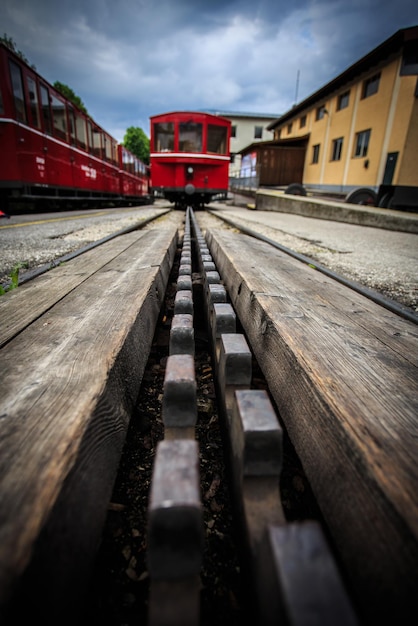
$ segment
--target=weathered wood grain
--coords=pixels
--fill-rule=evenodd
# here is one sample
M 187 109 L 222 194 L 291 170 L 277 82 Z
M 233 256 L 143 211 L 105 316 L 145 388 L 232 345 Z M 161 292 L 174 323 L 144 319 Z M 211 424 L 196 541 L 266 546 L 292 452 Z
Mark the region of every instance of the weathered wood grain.
M 75 278 L 70 263 L 67 268 L 57 268 L 58 279 L 42 277 L 43 290 L 22 290 L 21 306 L 37 308 L 39 292 L 43 303 L 31 323 L 26 318 L 21 332 L 0 350 L 0 606 L 7 611 L 15 586 L 24 572 L 27 585 L 27 610 L 43 604 L 49 615 L 54 615 L 53 606 L 59 610 L 60 620 L 71 621 L 97 548 L 133 405 L 136 400 L 177 245 L 177 226 L 127 235 L 91 252 L 87 261 L 76 259 Z
M 100 255 L 96 249 L 92 249 L 68 262 L 63 264 L 40 276 L 35 280 L 21 285 L 18 289 L 10 291 L 0 299 L 0 347 L 15 336 L 69 293 L 123 251 L 144 236 L 145 231 L 136 231 L 117 238 L 107 242 L 100 247 Z
M 418 588 L 418 380 L 417 374 L 418 334 L 414 323 L 399 318 L 309 267 L 245 235 L 225 231 L 211 230 L 208 239 L 216 265 L 228 289 L 234 307 L 265 375 L 281 416 L 303 464 L 329 528 L 333 542 L 360 608 L 370 623 L 383 618 L 398 621 L 418 616 L 417 592 Z

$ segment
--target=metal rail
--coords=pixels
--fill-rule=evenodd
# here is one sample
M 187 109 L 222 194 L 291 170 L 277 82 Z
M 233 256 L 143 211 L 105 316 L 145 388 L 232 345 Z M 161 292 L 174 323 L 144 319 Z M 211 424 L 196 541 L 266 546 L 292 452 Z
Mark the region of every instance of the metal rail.
M 55 259 L 39 267 L 32 270 L 28 270 L 23 276 L 19 276 L 18 285 L 24 284 L 56 267 L 77 257 L 117 237 L 140 229 L 149 223 L 162 216 L 159 214 L 145 219 L 139 224 L 122 229 L 105 237 L 84 246 L 76 250 Z M 6 290 L 11 285 L 11 281 L 7 281 L 2 285 Z
M 336 273 L 303 254 L 298 253 L 259 233 L 235 222 L 234 220 L 209 210 L 209 212 L 235 228 L 248 235 L 262 241 L 304 263 L 327 276 L 364 296 L 390 311 L 418 325 L 418 314 L 414 313 L 411 309 L 385 297 L 377 292 L 348 279 Z
M 236 332 L 236 316 L 193 213 L 188 208 L 170 336 L 170 350 L 165 373 L 162 407 L 164 438 L 157 446 L 152 478 L 148 528 L 148 557 L 150 580 L 149 626 L 199 626 L 199 573 L 203 559 L 204 539 L 199 484 L 199 451 L 195 436 L 197 413 L 194 362 L 191 230 L 196 241 L 198 267 L 203 283 L 205 315 L 209 327 L 221 408 L 229 439 L 234 500 L 239 516 L 245 544 L 244 549 L 254 587 L 249 591 L 255 596 L 256 622 L 261 626 L 278 623 L 283 616 L 289 626 L 305 626 L 314 616 L 322 624 L 340 624 L 355 626 L 357 620 L 335 562 L 319 524 L 314 521 L 299 523 L 286 522 L 280 498 L 279 481 L 283 460 L 281 427 L 267 393 L 251 388 L 252 356 L 244 335 Z

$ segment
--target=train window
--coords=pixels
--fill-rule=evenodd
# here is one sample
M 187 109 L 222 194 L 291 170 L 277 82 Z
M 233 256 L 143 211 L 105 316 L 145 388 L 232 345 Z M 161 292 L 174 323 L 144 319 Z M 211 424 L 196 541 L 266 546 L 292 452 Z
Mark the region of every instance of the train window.
M 40 85 L 41 100 L 42 120 L 43 118 L 44 131 L 49 134 L 52 134 L 52 129 L 50 108 L 49 103 L 50 103 L 49 98 L 49 93 L 47 87 L 43 85 Z
M 93 154 L 98 157 L 102 159 L 102 132 L 96 127 L 94 127 L 92 131 L 93 143 Z
M 144 174 L 144 166 L 142 162 L 138 159 L 136 159 L 135 162 L 135 172 L 137 175 L 141 175 Z
M 119 163 L 118 155 L 117 142 L 112 139 L 111 138 L 112 154 L 112 160 L 115 165 L 118 165 Z
M 87 139 L 85 119 L 80 115 L 76 114 L 76 128 L 77 146 L 85 151 L 87 148 Z
M 23 85 L 21 69 L 16 63 L 9 59 L 9 64 L 11 77 L 14 101 L 15 105 L 16 117 L 17 121 L 26 122 L 27 120 L 26 115 Z
M 123 169 L 128 172 L 134 174 L 135 172 L 135 164 L 133 155 L 128 151 L 124 148 L 122 148 L 122 155 Z
M 29 97 L 29 103 L 31 114 L 32 121 L 32 125 L 36 128 L 40 129 L 41 125 L 40 120 L 37 91 L 36 87 L 36 83 L 31 77 L 27 76 L 27 85 Z
M 88 151 L 92 154 L 94 154 L 94 142 L 92 125 L 90 121 L 87 121 L 87 126 L 88 146 Z
M 105 134 L 103 134 L 104 146 L 104 158 L 109 162 L 113 161 L 112 160 L 112 145 L 110 137 L 109 137 Z
M 227 128 L 221 126 L 209 124 L 208 126 L 207 151 L 212 153 L 221 154 L 227 154 Z
M 202 152 L 202 142 L 203 126 L 201 123 L 191 122 L 179 122 L 179 151 L 184 152 L 192 152 L 197 153 Z
M 67 131 L 66 116 L 65 103 L 58 98 L 54 95 L 51 95 L 51 102 L 53 117 L 54 134 L 61 139 L 67 140 Z
M 70 107 L 68 107 L 68 127 L 71 145 L 76 145 L 75 120 L 74 110 Z
M 165 152 L 174 150 L 174 123 L 170 122 L 164 123 L 154 123 L 154 147 L 157 152 Z

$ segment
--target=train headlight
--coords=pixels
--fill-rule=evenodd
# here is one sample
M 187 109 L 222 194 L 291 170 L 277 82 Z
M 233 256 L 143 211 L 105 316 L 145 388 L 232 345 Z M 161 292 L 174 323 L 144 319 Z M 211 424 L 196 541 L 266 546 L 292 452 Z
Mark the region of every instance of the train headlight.
M 193 184 L 190 183 L 185 186 L 185 193 L 188 195 L 193 195 L 195 191 L 195 188 Z

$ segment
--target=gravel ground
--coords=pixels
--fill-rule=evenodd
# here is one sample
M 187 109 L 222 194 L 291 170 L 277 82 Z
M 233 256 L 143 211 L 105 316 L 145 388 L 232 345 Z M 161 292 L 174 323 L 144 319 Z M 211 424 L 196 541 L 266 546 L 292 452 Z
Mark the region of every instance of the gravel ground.
M 232 207 L 218 206 L 212 214 L 199 214 L 199 222 L 202 228 L 229 228 L 216 215 L 230 217 L 243 226 L 259 233 L 296 252 L 307 256 L 330 270 L 379 293 L 418 313 L 418 235 L 311 218 L 277 212 L 257 211 Z
M 138 226 L 145 220 L 156 215 L 163 214 L 167 207 L 163 207 L 157 204 L 151 207 L 138 207 L 126 209 L 102 210 L 31 215 L 17 215 L 0 221 L 0 284 L 6 284 L 13 267 L 20 265 L 20 277 L 24 277 L 26 272 L 40 267 L 101 239 L 120 231 Z
M 258 232 L 299 253 L 307 256 L 329 269 L 378 292 L 418 313 L 418 235 L 311 218 L 276 212 L 256 211 L 216 203 L 213 212 L 239 220 L 242 225 Z M 0 285 L 7 285 L 12 270 L 17 264 L 21 265 L 20 278 L 24 277 L 26 272 L 39 267 L 100 239 L 126 228 L 132 228 L 151 216 L 162 214 L 170 205 L 161 200 L 150 207 L 136 207 L 124 209 L 37 215 L 38 224 L 27 227 L 16 227 L 35 218 L 32 216 L 14 216 L 9 220 L 0 221 Z M 206 212 L 199 212 L 202 228 L 229 228 L 223 221 Z M 160 223 L 170 219 L 169 214 L 160 218 Z M 145 228 L 155 228 L 154 223 Z

